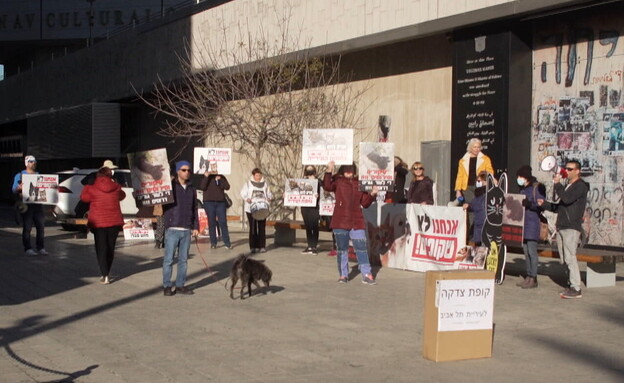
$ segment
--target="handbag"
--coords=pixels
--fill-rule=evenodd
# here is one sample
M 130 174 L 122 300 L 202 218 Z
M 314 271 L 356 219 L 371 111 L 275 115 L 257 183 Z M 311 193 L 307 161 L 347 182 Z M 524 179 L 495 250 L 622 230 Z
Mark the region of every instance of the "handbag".
M 543 215 L 541 211 L 539 211 L 538 214 L 540 228 L 539 237 L 540 242 L 548 242 L 550 239 L 550 235 L 551 237 L 548 221 Z M 540 183 L 537 183 L 533 185 L 533 198 L 535 202 L 536 200 L 536 190 L 539 184 Z
M 232 205 L 233 203 L 231 199 L 226 192 L 225 194 L 224 192 L 224 198 L 226 206 L 226 209 L 229 209 Z

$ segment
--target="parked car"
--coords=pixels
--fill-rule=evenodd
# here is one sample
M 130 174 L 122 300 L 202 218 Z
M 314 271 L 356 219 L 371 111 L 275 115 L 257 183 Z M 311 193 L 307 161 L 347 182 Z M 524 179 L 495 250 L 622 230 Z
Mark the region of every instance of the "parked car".
M 58 196 L 58 202 L 53 211 L 53 217 L 64 226 L 64 220 L 70 218 L 84 218 L 87 214 L 88 205 L 80 203 L 80 195 L 84 186 L 81 182 L 86 176 L 98 170 L 99 169 L 76 169 L 58 172 L 59 177 Z M 126 193 L 126 197 L 120 203 L 123 216 L 134 216 L 138 211 L 134 197 L 133 198 L 130 170 L 126 169 L 114 169 L 113 179 L 122 186 L 122 190 Z

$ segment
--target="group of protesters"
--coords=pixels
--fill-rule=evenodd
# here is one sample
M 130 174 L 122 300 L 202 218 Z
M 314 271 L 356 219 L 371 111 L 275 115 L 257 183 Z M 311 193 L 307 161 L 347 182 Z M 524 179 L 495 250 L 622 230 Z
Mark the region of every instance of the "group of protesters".
M 529 165 L 523 165 L 516 171 L 516 181 L 523 195 L 524 217 L 523 249 L 526 259 L 526 277 L 517 285 L 525 289 L 537 288 L 538 248 L 540 231 L 540 215 L 543 210 L 558 212 L 556 239 L 558 250 L 569 271 L 569 287 L 560 293 L 561 298 L 582 298 L 580 274 L 576 257 L 576 249 L 582 233 L 581 226 L 587 200 L 588 184 L 580 177 L 581 166 L 578 161 L 570 160 L 565 163 L 565 173 L 553 176 L 555 202 L 546 202 L 544 185 L 536 181 Z M 335 205 L 330 225 L 336 249 L 339 283 L 349 282 L 348 258 L 350 241 L 352 243 L 364 284 L 373 285 L 377 282 L 372 273 L 367 250 L 365 223 L 362 211 L 377 199 L 379 191 L 375 185 L 370 192 L 360 191 L 355 164 L 340 166 L 334 175 L 335 163 L 330 161 L 322 178 L 323 191 L 335 193 Z M 198 235 L 197 191 L 190 182 L 191 164 L 187 161 L 178 161 L 175 165 L 176 173 L 172 180 L 174 202 L 163 206 L 161 222 L 164 226 L 163 292 L 166 297 L 176 294 L 192 295 L 193 290 L 185 286 L 187 260 L 192 238 Z M 113 178 L 115 165 L 108 159 L 83 189 L 80 200 L 91 205 L 87 224 L 94 234 L 96 253 L 101 274 L 100 282 L 108 285 L 111 281 L 110 270 L 112 265 L 116 240 L 123 223 L 119 202 L 125 198 L 125 193 Z M 481 244 L 481 233 L 486 214 L 486 196 L 488 175 L 495 176 L 490 158 L 481 151 L 481 141 L 473 138 L 468 143 L 465 155 L 459 160 L 455 189 L 455 205 L 461 205 L 470 212 L 473 229 L 472 241 L 476 246 Z M 424 163 L 415 161 L 410 170 L 400 157 L 394 157 L 395 188 L 385 194 L 384 202 L 434 205 L 434 183 L 425 173 Z M 226 177 L 213 171 L 206 171 L 199 187 L 203 192 L 203 204 L 208 216 L 211 246 L 217 248 L 217 224 L 225 249 L 232 249 L 227 223 L 227 210 L 226 192 L 230 187 Z M 259 194 L 269 203 L 273 197 L 260 169 L 254 168 L 249 180 L 245 182 L 240 193 L 249 224 L 249 245 L 251 253 L 266 252 L 266 220 L 255 218 L 252 212 L 252 200 Z M 47 255 L 44 245 L 43 213 L 40 205 L 31 205 L 21 213 L 23 226 L 22 238 L 25 255 Z M 306 228 L 307 247 L 304 253 L 318 254 L 319 216 L 318 201 L 316 207 L 301 208 Z M 25 158 L 25 169 L 14 176 L 13 193 L 21 193 L 23 174 L 36 174 L 36 158 L 30 155 Z M 304 178 L 317 178 L 316 167 L 308 165 L 304 167 Z M 173 259 L 177 252 L 178 268 L 175 283 L 171 281 Z M 33 224 L 37 229 L 36 251 L 32 249 L 30 235 Z M 567 184 L 561 183 L 565 176 Z

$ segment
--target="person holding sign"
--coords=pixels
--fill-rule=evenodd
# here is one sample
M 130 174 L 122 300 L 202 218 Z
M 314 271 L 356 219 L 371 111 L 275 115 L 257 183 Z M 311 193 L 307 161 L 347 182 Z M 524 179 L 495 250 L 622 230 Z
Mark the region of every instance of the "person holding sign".
M 95 182 L 91 185 L 85 185 L 81 193 L 80 200 L 89 205 L 88 226 L 94 234 L 96 254 L 101 274 L 100 284 L 110 284 L 110 271 L 113 261 L 116 242 L 119 233 L 124 223 L 119 202 L 124 199 L 126 195 L 119 184 L 114 181 L 112 170 L 107 167 L 102 167 L 97 172 Z
M 306 229 L 307 248 L 301 254 L 309 254 L 318 255 L 317 244 L 318 246 L 320 217 L 319 210 L 319 203 L 320 183 L 319 183 L 315 192 L 316 206 L 308 207 L 302 206 L 301 211 Z M 312 165 L 306 165 L 304 171 L 304 177 L 310 179 L 316 179 L 316 167 Z
M 492 166 L 491 159 L 481 151 L 481 139 L 473 138 L 468 141 L 466 154 L 459 160 L 458 169 L 455 186 L 456 196 L 457 200 L 461 203 L 465 202 L 469 204 L 474 197 L 474 192 L 477 175 L 482 171 L 486 171 L 494 176 L 494 170 Z
M 367 243 L 365 226 L 366 222 L 363 216 L 361 208 L 369 207 L 375 200 L 378 190 L 375 185 L 370 193 L 359 191 L 358 179 L 356 175 L 356 165 L 342 165 L 336 175 L 332 176 L 336 164 L 332 161 L 327 164 L 327 171 L 324 176 L 323 183 L 324 190 L 335 192 L 336 203 L 331 223 L 331 227 L 335 235 L 338 253 L 337 259 L 339 274 L 339 283 L 348 283 L 348 259 L 349 239 L 353 243 L 362 277 L 362 283 L 375 286 L 376 282 L 372 274 L 367 248 Z
M 225 198 L 225 191 L 230 189 L 230 185 L 227 179 L 224 175 L 218 174 L 216 169 L 212 168 L 205 172 L 198 188 L 203 191 L 203 198 L 204 208 L 208 217 L 209 231 L 209 235 L 211 243 L 211 248 L 217 248 L 217 234 L 216 227 L 218 222 L 225 249 L 232 249 L 227 222 L 226 212 L 227 208 Z
M 244 209 L 246 213 L 249 224 L 249 244 L 252 254 L 257 252 L 266 253 L 266 219 L 269 214 L 269 203 L 273 197 L 268 184 L 263 177 L 262 171 L 258 168 L 253 168 L 251 177 L 243 186 L 240 193 L 241 198 L 244 200 Z
M 44 237 L 45 219 L 42 205 L 38 204 L 20 204 L 24 207 L 19 209 L 21 215 L 23 228 L 22 233 L 22 239 L 25 255 L 29 256 L 44 255 L 49 255 L 44 246 Z M 24 162 L 26 168 L 15 175 L 12 187 L 12 192 L 19 195 L 18 203 L 22 202 L 22 174 L 39 174 L 36 170 L 37 162 L 35 157 L 31 155 L 27 155 Z M 33 225 L 36 227 L 36 243 L 37 251 L 32 249 L 31 238 L 31 233 Z

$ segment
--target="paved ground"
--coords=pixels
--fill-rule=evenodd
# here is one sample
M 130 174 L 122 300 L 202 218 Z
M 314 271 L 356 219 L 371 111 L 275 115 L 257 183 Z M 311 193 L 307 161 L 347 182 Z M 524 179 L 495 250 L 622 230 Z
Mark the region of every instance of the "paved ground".
M 585 290 L 582 300 L 569 301 L 558 298 L 563 270 L 556 260 L 543 259 L 539 289 L 527 291 L 515 287 L 518 278 L 512 274 L 495 292 L 495 328 L 493 358 L 457 362 L 435 363 L 422 358 L 424 274 L 390 269 L 378 270 L 378 286 L 362 285 L 358 275 L 347 285 L 338 285 L 335 257 L 301 255 L 302 242 L 295 248 L 277 248 L 259 256 L 274 271 L 274 284 L 269 293 L 241 301 L 231 300 L 223 287 L 233 258 L 246 248 L 246 233 L 234 232 L 236 250 L 212 249 L 204 242 L 193 248 L 189 268 L 189 281 L 197 293 L 193 296 L 164 297 L 160 288 L 162 251 L 145 242 L 119 241 L 113 272 L 119 278 L 109 286 L 100 285 L 92 240 L 76 238 L 55 226 L 47 227 L 46 247 L 52 255 L 45 257 L 23 257 L 19 238 L 20 230 L 5 217 L 0 228 L 0 382 L 229 382 L 525 382 L 624 382 L 624 277 L 620 265 L 617 286 Z M 525 267 L 521 256 L 508 261 L 508 270 L 515 275 Z M 205 258 L 213 273 L 207 271 L 199 254 Z

